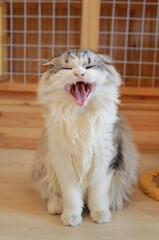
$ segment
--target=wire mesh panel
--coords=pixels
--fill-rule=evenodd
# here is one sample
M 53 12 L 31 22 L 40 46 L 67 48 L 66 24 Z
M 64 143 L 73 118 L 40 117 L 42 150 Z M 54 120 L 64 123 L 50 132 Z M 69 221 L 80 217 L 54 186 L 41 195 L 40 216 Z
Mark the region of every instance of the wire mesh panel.
M 11 83 L 36 83 L 40 77 L 41 73 L 45 71 L 45 67 L 41 64 L 59 52 L 73 48 L 80 49 L 81 16 L 82 0 L 4 0 L 0 2 L 0 81 L 8 81 Z M 99 51 L 111 55 L 117 67 L 123 76 L 124 86 L 136 86 L 159 87 L 159 43 L 158 39 L 159 27 L 159 0 L 101 0 L 100 32 L 99 37 Z
M 100 52 L 102 52 L 111 55 L 114 61 L 116 66 L 119 70 L 123 77 L 123 81 L 125 86 L 159 87 L 159 16 L 159 0 L 114 0 L 110 1 L 106 0 L 101 0 L 101 6 L 99 48 Z
M 67 49 L 76 48 L 76 49 L 80 48 L 80 38 L 81 16 L 81 0 L 9 0 L 0 2 L 0 77 L 1 81 L 8 81 L 11 83 L 36 83 L 40 77 L 41 73 L 45 71 L 45 67 L 42 63 L 51 58 L 55 55 Z

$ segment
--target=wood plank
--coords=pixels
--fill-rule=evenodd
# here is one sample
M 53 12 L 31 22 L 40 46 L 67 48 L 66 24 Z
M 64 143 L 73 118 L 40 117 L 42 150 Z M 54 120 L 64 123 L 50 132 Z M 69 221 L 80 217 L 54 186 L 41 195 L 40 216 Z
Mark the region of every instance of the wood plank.
M 23 105 L 25 106 L 14 106 L 14 108 L 11 104 L 11 106 L 7 105 L 8 106 L 2 105 L 0 107 L 0 111 L 3 112 L 11 112 L 16 114 L 18 112 L 22 112 L 20 113 L 27 112 L 29 115 L 29 113 L 33 113 L 38 112 L 36 113 L 41 113 L 41 108 L 40 104 L 39 107 L 37 104 L 37 106 L 35 105 L 31 106 L 25 105 L 27 106 Z
M 9 127 L 28 128 L 43 128 L 44 124 L 44 120 L 39 112 L 34 112 L 30 113 L 26 112 L 1 112 L 0 110 L 0 126 L 3 127 Z
M 37 84 L 15 84 L 5 83 L 1 83 L 0 86 L 0 91 L 7 91 L 11 92 L 9 91 L 14 92 L 14 91 L 17 92 L 36 92 L 37 90 Z
M 132 100 L 128 102 L 128 101 L 123 100 L 121 104 L 120 106 L 119 104 L 119 109 L 123 110 L 126 109 L 131 110 L 129 109 L 134 110 L 142 110 L 159 111 L 159 101 L 151 101 L 153 102 L 149 101 L 151 102 L 146 101 L 142 102 L 144 101 L 132 101 Z
M 155 111 L 139 110 L 131 110 L 125 109 L 127 110 L 121 110 L 121 113 L 125 116 L 127 120 L 130 124 L 131 126 L 134 130 L 149 131 L 158 131 L 159 133 L 159 111 Z
M 43 130 L 43 128 L 39 126 L 40 127 L 31 127 L 27 126 L 27 127 L 22 126 L 18 127 L 19 126 L 13 127 L 9 126 L 5 127 L 0 126 L 0 147 L 9 148 L 29 148 L 34 149 L 36 148 Z
M 32 148 L 36 147 L 38 142 L 44 125 L 44 121 L 41 115 L 42 110 L 41 106 L 37 104 L 35 96 L 30 98 L 29 99 L 30 94 L 29 92 L 21 95 L 21 92 L 17 92 L 18 95 L 7 97 L 0 97 L 0 147 Z M 131 96 L 125 96 L 123 105 L 119 106 L 123 115 L 124 115 L 131 126 L 136 138 L 136 141 L 140 151 L 150 152 L 154 151 L 159 152 L 158 136 L 159 130 L 159 117 L 158 100 L 152 99 L 142 97 L 138 96 L 136 98 L 130 95 Z M 147 105 L 150 104 L 149 108 L 143 107 L 143 104 Z M 151 109 L 151 105 L 156 107 Z
M 7 147 L 7 141 L 8 143 L 8 147 L 14 147 L 19 148 L 23 147 L 26 148 L 30 147 L 35 148 L 32 146 L 37 146 L 43 127 L 44 122 L 42 118 L 34 113 L 29 113 L 24 111 L 25 112 L 20 112 L 20 115 L 14 112 L 10 113 L 5 112 L 6 116 L 0 122 L 0 147 Z M 159 112 L 152 111 L 150 115 L 148 111 L 142 111 L 123 110 L 122 113 L 126 118 L 132 128 L 139 150 L 143 152 L 159 152 Z M 31 138 L 31 143 L 29 142 Z M 17 115 L 17 120 L 16 118 Z
M 6 99 L 2 98 L 2 100 L 0 97 L 0 106 L 3 105 L 3 106 L 8 105 L 13 106 L 11 105 L 16 106 L 39 106 L 39 104 L 37 104 L 37 102 L 36 98 L 31 99 L 33 100 L 27 99 L 28 100 L 22 99 L 13 99 L 15 98 Z
M 120 87 L 120 94 L 124 96 L 143 96 L 148 97 L 152 96 L 155 97 L 159 97 L 159 88 L 143 87 L 137 88 L 139 87 Z M 30 93 L 28 92 L 35 93 L 37 90 L 38 85 L 36 84 L 15 84 L 5 83 L 1 83 L 0 86 L 0 91 L 9 92 L 23 92 Z
M 119 104 L 119 109 L 124 110 L 124 109 L 139 110 L 154 110 L 158 111 L 159 109 L 159 100 L 143 99 L 126 99 L 123 97 L 121 97 L 121 104 Z M 39 106 L 40 112 L 42 108 L 40 105 L 39 105 L 37 100 L 36 97 L 32 97 L 32 100 L 28 99 L 30 98 L 26 99 L 23 95 L 22 98 L 18 99 L 13 98 L 15 97 L 5 98 L 1 98 L 0 96 L 0 106 L 4 106 L 8 105 L 13 106 Z
M 0 99 L 17 99 L 15 100 L 19 99 L 17 100 L 21 99 L 25 100 L 27 102 L 29 100 L 36 100 L 34 99 L 38 97 L 37 96 L 36 92 L 24 92 L 8 91 L 0 91 Z
M 27 149 L 36 149 L 38 145 L 39 139 L 41 138 L 37 137 L 39 138 L 33 137 L 11 137 L 4 135 L 2 136 L 0 132 L 0 148 L 10 148 Z
M 150 96 L 159 97 L 159 88 L 143 87 L 137 88 L 139 87 L 121 87 L 120 89 L 120 93 L 121 95 L 136 96 Z
M 100 7 L 100 0 L 83 0 L 82 3 L 82 14 L 81 33 L 81 49 L 86 49 L 88 48 L 95 51 L 98 51 L 99 33 L 99 25 Z
M 30 138 L 34 137 L 36 138 L 40 138 L 42 132 L 42 128 L 39 128 L 31 127 L 28 129 L 29 128 L 19 127 L 1 127 L 0 125 L 0 131 L 1 141 L 2 139 L 2 138 L 6 136 L 6 137 L 23 138 Z
M 141 152 L 159 152 L 159 131 L 138 131 L 134 130 L 132 131 L 136 141 L 138 148 Z

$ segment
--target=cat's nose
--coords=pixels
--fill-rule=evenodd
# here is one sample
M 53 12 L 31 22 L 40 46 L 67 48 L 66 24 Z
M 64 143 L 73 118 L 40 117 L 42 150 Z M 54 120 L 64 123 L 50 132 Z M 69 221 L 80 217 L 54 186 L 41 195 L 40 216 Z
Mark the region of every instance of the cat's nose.
M 80 77 L 84 76 L 84 73 L 74 73 L 75 76 Z
M 85 72 L 85 69 L 81 68 L 76 68 L 75 70 L 74 68 L 73 74 L 77 77 L 79 78 L 84 76 Z

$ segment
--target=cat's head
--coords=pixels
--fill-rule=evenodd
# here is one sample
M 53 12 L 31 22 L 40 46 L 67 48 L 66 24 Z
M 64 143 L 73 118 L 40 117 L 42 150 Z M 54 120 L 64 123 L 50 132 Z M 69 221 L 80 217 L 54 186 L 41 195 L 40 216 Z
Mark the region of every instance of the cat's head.
M 39 89 L 40 95 L 52 93 L 56 99 L 64 101 L 70 103 L 78 105 L 80 107 L 86 106 L 88 102 L 103 95 L 106 88 L 112 87 L 117 88 L 121 83 L 120 75 L 116 72 L 115 68 L 111 64 L 110 59 L 105 55 L 99 54 L 89 50 L 69 50 L 50 60 L 47 64 L 49 67 L 47 72 L 43 75 Z

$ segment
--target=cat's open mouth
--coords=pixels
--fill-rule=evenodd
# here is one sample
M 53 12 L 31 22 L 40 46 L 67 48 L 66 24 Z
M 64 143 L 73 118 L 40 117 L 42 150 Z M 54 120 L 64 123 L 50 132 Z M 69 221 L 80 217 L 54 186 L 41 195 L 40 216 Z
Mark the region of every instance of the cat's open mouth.
M 74 98 L 78 105 L 83 106 L 84 106 L 87 101 L 90 94 L 95 87 L 95 83 L 86 83 L 82 81 L 78 81 L 80 82 L 76 82 L 76 84 L 67 84 L 66 87 L 67 92 Z

